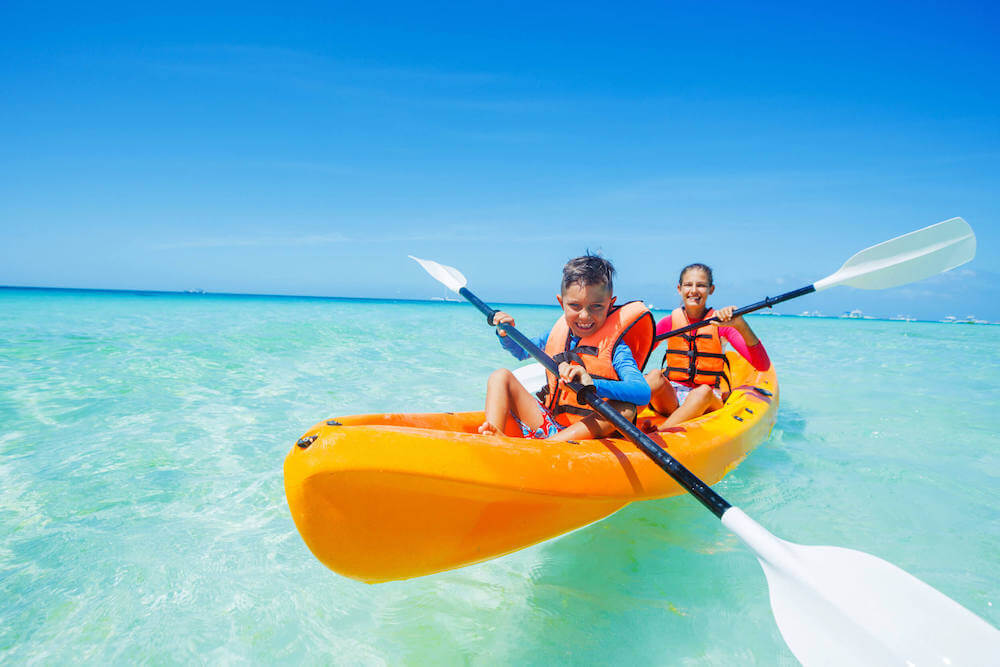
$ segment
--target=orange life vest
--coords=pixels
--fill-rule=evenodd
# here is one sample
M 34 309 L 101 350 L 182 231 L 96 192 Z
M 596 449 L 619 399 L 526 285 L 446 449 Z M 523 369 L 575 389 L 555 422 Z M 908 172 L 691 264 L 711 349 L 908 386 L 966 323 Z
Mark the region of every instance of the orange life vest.
M 718 326 L 713 323 L 667 339 L 667 349 L 661 366 L 671 381 L 710 385 L 714 387 L 720 387 L 720 380 L 724 380 L 729 388 L 729 379 L 725 371 L 729 365 L 728 360 L 723 352 Z M 671 330 L 680 328 L 690 323 L 683 308 L 678 308 L 671 312 Z M 701 319 L 706 319 L 712 316 L 715 310 L 709 309 Z
M 623 340 L 631 351 L 638 367 L 642 369 L 654 345 L 655 321 L 649 309 L 640 301 L 633 301 L 612 308 L 604 324 L 595 332 L 579 340 L 574 348 L 570 348 L 572 333 L 563 316 L 559 318 L 550 332 L 545 347 L 545 352 L 558 363 L 566 361 L 583 365 L 591 377 L 613 380 L 620 380 L 612 362 L 614 347 Z M 584 404 L 578 403 L 574 391 L 558 383 L 558 377 L 547 371 L 548 383 L 541 394 L 547 407 L 559 423 L 566 426 L 579 421 L 594 412 Z

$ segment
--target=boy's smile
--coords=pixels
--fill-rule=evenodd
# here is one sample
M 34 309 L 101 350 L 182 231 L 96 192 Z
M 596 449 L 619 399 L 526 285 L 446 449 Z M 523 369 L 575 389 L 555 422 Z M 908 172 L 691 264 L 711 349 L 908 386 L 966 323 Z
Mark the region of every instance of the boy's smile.
M 575 283 L 568 286 L 557 298 L 564 311 L 564 318 L 574 336 L 582 338 L 600 329 L 606 320 L 610 308 L 615 300 L 608 289 L 606 284 L 588 285 L 584 286 L 579 283 Z

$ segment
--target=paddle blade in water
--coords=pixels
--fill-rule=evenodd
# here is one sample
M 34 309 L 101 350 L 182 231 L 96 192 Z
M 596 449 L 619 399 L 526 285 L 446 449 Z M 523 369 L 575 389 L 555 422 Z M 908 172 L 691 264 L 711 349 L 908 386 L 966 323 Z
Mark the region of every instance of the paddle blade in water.
M 781 634 L 796 657 L 805 665 L 991 665 L 1000 653 L 1000 633 L 988 623 L 938 591 L 894 565 L 863 552 L 831 546 L 804 546 L 778 539 L 734 506 L 727 511 L 721 520 L 756 553 L 767 578 L 773 613 Z
M 882 289 L 914 282 L 954 268 L 968 262 L 975 256 L 976 238 L 970 226 L 962 218 L 956 217 L 892 239 L 863 250 L 854 255 L 834 274 L 816 282 L 813 286 L 818 291 L 837 285 L 846 285 L 863 289 Z
M 422 259 L 409 255 L 409 257 L 417 262 L 432 276 L 451 290 L 457 293 L 468 283 L 463 274 L 456 269 L 452 267 L 440 264 L 434 261 Z

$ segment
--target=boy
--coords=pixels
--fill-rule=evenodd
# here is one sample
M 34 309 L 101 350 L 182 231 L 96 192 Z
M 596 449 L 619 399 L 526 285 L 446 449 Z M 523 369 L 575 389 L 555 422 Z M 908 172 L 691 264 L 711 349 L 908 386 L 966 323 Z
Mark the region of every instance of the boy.
M 559 364 L 559 378 L 547 373 L 548 384 L 537 399 L 523 387 L 508 369 L 497 369 L 488 380 L 484 423 L 478 428 L 481 434 L 503 434 L 510 414 L 523 437 L 564 441 L 603 437 L 616 431 L 614 426 L 586 405 L 577 402 L 575 394 L 563 383 L 571 381 L 594 386 L 598 397 L 609 401 L 613 407 L 629 420 L 635 420 L 636 408 L 649 402 L 650 390 L 640 370 L 652 349 L 655 321 L 642 302 L 631 302 L 616 307 L 612 280 L 614 269 L 610 262 L 600 257 L 588 254 L 571 260 L 564 266 L 560 294 L 556 297 L 564 312 L 548 335 L 533 341 Z M 519 360 L 529 355 L 498 329 L 501 345 Z M 493 317 L 493 324 L 514 324 L 513 317 L 499 310 Z

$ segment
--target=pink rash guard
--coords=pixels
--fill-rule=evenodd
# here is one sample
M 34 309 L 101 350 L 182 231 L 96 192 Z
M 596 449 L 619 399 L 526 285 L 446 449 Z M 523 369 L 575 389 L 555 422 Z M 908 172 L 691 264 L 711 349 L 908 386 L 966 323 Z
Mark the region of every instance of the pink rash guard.
M 718 326 L 720 338 L 726 341 L 745 359 L 758 371 L 766 370 L 771 363 L 762 342 L 758 341 L 754 346 L 749 347 L 742 336 L 733 326 Z M 658 322 L 656 330 L 656 336 L 671 331 L 671 317 L 669 315 Z M 684 382 L 678 383 L 694 387 L 693 383 Z

